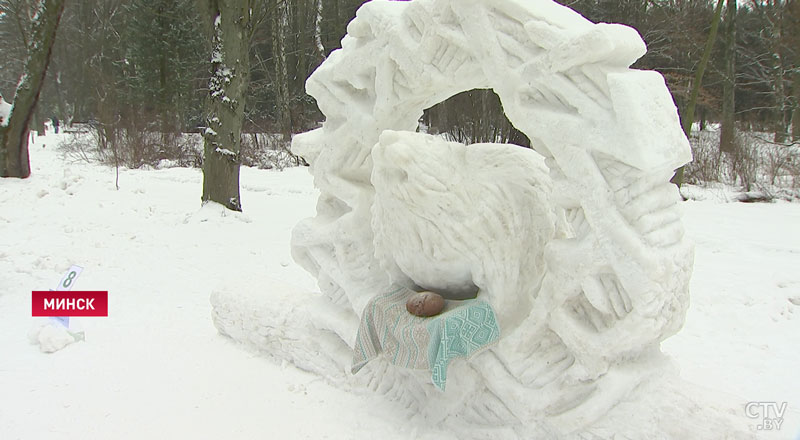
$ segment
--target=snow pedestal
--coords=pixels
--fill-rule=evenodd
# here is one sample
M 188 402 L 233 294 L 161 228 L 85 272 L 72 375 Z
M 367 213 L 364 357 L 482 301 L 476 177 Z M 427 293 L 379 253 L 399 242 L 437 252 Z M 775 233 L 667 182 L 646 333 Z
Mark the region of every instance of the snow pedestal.
M 595 24 L 550 0 L 418 0 L 402 2 L 376 0 L 361 6 L 341 44 L 307 81 L 307 88 L 327 118 L 322 128 L 294 137 L 292 151 L 307 158 L 320 193 L 316 216 L 297 225 L 292 242 L 294 259 L 317 278 L 325 299 L 316 302 L 314 318 L 299 317 L 315 335 L 327 332 L 340 338 L 316 353 L 331 358 L 337 372 L 325 374 L 370 387 L 422 412 L 432 422 L 446 421 L 474 430 L 502 425 L 513 431 L 566 435 L 591 428 L 619 402 L 631 402 L 655 374 L 663 377 L 669 368 L 659 349 L 660 342 L 680 329 L 686 314 L 693 250 L 684 240 L 676 188 L 668 182 L 674 169 L 691 160 L 691 151 L 661 74 L 628 68 L 646 49 L 637 31 L 621 25 Z M 379 357 L 353 379 L 345 378 L 359 317 L 369 299 L 399 284 L 460 295 L 476 291 L 494 307 L 502 334 L 496 346 L 451 367 L 446 393 L 433 389 L 429 372 L 399 368 Z M 423 110 L 461 91 L 489 87 L 497 93 L 511 122 L 529 137 L 534 151 L 496 143 L 466 146 L 415 132 Z M 215 321 L 223 334 L 240 334 L 240 320 L 222 295 L 215 295 Z M 275 341 L 275 327 L 264 323 L 258 337 Z M 279 348 L 278 355 L 297 361 L 296 349 Z

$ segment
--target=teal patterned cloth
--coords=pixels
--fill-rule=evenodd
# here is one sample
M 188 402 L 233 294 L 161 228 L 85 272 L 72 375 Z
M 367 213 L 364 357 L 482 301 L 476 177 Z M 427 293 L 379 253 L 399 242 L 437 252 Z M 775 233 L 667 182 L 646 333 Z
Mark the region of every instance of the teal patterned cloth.
M 459 301 L 447 301 L 443 312 L 437 316 L 425 318 L 412 315 L 406 311 L 406 302 L 415 292 L 408 288 L 401 287 L 377 296 L 368 303 L 363 312 L 354 349 L 352 373 L 356 372 L 383 351 L 391 364 L 414 369 L 427 369 L 431 371 L 433 383 L 441 390 L 445 389 L 447 367 L 451 360 L 457 358 L 468 358 L 497 341 L 500 333 L 495 314 L 488 302 L 478 299 Z

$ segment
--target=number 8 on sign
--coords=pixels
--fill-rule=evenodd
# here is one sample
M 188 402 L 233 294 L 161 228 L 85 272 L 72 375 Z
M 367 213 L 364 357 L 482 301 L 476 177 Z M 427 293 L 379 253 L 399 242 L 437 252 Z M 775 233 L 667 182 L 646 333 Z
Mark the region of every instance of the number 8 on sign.
M 67 291 L 72 289 L 75 279 L 79 276 L 83 269 L 82 267 L 73 265 L 69 270 L 64 276 L 58 286 L 57 291 Z
M 63 288 L 69 288 L 77 275 L 77 272 L 73 271 L 70 271 L 67 277 L 64 281 L 62 285 Z

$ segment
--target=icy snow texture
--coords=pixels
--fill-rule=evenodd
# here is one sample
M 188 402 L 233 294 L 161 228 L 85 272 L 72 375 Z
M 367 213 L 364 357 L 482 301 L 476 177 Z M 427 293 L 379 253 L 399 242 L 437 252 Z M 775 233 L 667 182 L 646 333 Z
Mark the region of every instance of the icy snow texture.
M 684 240 L 676 188 L 668 183 L 673 170 L 692 158 L 663 78 L 657 73 L 628 69 L 646 50 L 636 30 L 621 25 L 593 24 L 571 10 L 548 0 L 421 0 L 397 2 L 375 0 L 360 8 L 341 45 L 308 80 L 307 89 L 327 118 L 322 128 L 295 137 L 292 150 L 308 159 L 320 194 L 316 217 L 299 223 L 292 240 L 294 258 L 315 276 L 342 323 L 318 323 L 352 344 L 353 322 L 369 299 L 395 282 L 462 294 L 475 287 L 496 308 L 503 333 L 498 346 L 476 357 L 460 371 L 463 398 L 437 398 L 423 377 L 377 362 L 370 370 L 376 388 L 434 412 L 439 419 L 456 413 L 465 424 L 490 425 L 536 421 L 544 432 L 576 431 L 598 419 L 660 365 L 658 343 L 681 328 L 687 307 L 693 249 Z M 459 92 L 476 88 L 492 88 L 500 97 L 509 119 L 530 138 L 537 153 L 510 146 L 488 145 L 464 146 L 413 133 L 423 110 Z

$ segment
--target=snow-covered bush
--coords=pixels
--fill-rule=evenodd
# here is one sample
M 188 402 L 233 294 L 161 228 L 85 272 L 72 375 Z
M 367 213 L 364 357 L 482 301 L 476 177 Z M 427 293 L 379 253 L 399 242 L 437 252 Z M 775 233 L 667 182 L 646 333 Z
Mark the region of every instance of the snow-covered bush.
M 721 154 L 719 147 L 719 131 L 711 129 L 693 133 L 691 138 L 694 160 L 686 166 L 685 178 L 687 183 L 701 185 L 720 183 L 738 188 L 745 193 L 751 193 L 745 199 L 771 200 L 777 198 L 790 200 L 800 198 L 800 150 L 799 146 L 777 144 L 769 140 L 769 134 L 749 131 L 741 131 L 737 133 L 735 142 L 736 150 L 733 154 Z
M 148 166 L 155 168 L 167 163 L 171 166 L 190 167 L 199 167 L 202 163 L 202 139 L 198 134 L 162 133 L 154 131 L 139 131 L 93 122 L 82 126 L 70 134 L 71 138 L 61 143 L 61 148 L 69 159 L 83 161 L 96 161 L 113 166 L 118 165 L 133 169 Z
M 278 134 L 256 133 L 242 134 L 241 155 L 242 165 L 264 169 L 276 169 L 280 170 L 290 167 L 305 165 L 306 163 L 302 158 L 291 153 L 289 143 L 282 140 L 282 135 Z
M 72 160 L 90 162 L 97 161 L 113 166 L 117 164 L 128 168 L 139 168 L 147 166 L 155 168 L 176 167 L 201 167 L 203 158 L 203 140 L 199 133 L 163 133 L 156 131 L 139 131 L 107 126 L 96 122 L 73 126 L 68 131 L 71 137 L 64 141 L 60 147 L 67 157 Z M 289 144 L 283 141 L 280 135 L 263 133 L 243 134 L 241 157 L 242 165 L 264 169 L 281 169 L 307 164 L 302 158 L 289 152 Z
M 715 139 L 710 136 L 708 131 L 700 131 L 702 132 L 692 134 L 691 141 L 693 152 L 693 161 L 687 164 L 685 170 L 685 182 L 692 184 L 701 184 L 711 182 L 717 182 L 721 181 L 722 167 L 722 160 L 718 142 L 718 135 Z

